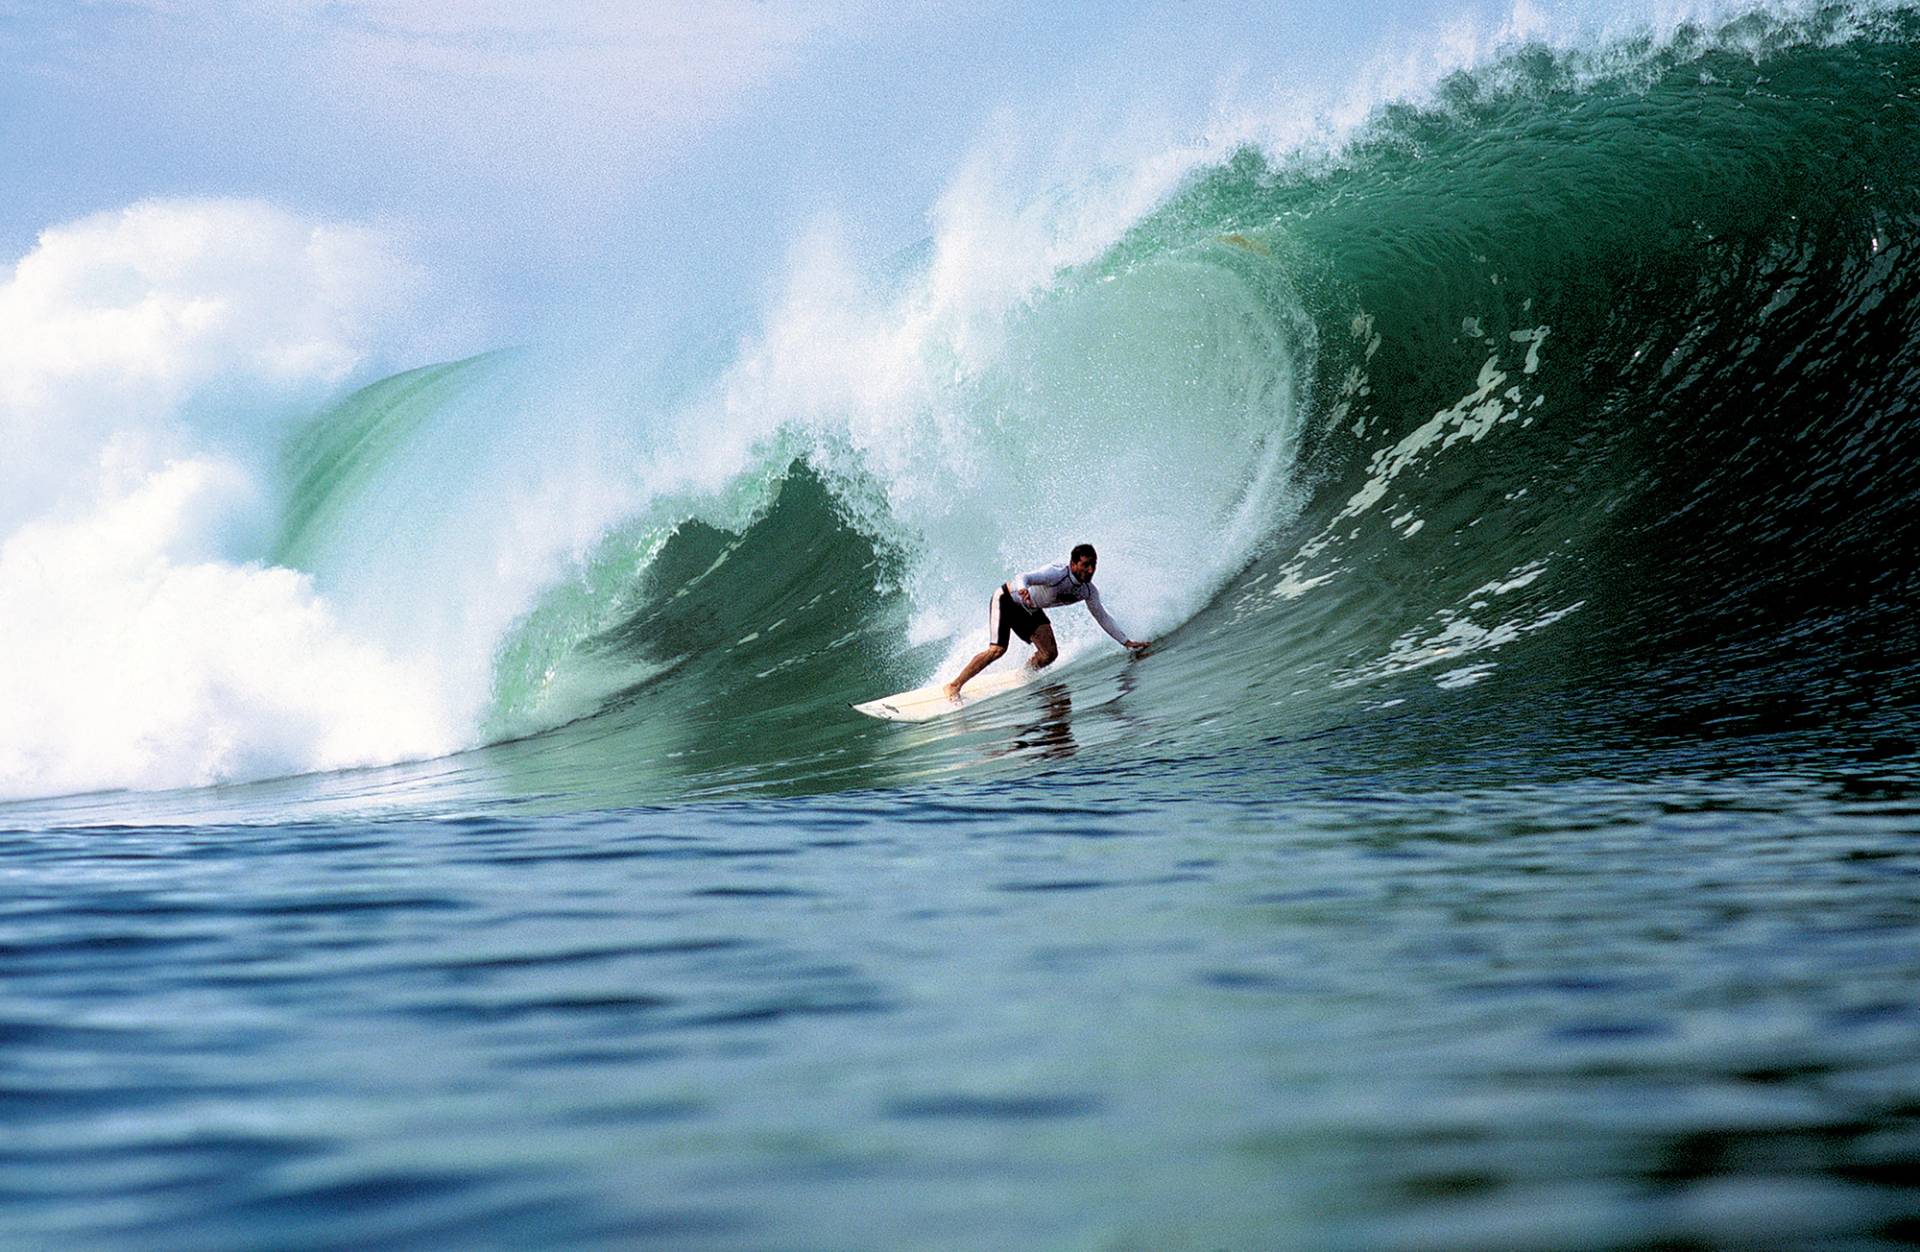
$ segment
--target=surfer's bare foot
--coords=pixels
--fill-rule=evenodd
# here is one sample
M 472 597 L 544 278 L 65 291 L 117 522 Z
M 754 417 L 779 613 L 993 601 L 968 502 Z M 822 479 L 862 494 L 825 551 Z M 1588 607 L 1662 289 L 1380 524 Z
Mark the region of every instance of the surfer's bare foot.
M 945 694 L 949 700 L 957 703 L 959 702 L 960 686 L 957 682 L 950 682 L 943 687 Z

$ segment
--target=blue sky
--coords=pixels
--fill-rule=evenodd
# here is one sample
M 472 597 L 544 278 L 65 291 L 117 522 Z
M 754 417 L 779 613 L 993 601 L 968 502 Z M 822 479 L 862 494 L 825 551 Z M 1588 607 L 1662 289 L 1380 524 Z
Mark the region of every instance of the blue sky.
M 154 196 L 252 197 L 317 217 L 377 223 L 401 234 L 482 336 L 508 342 L 570 305 L 648 309 L 752 299 L 777 271 L 795 233 L 828 216 L 861 251 L 883 256 L 923 235 L 926 211 L 970 152 L 998 130 L 1041 152 L 1065 135 L 1131 135 L 1138 145 L 1191 140 L 1225 102 L 1280 109 L 1279 96 L 1329 97 L 1366 62 L 1420 62 L 1461 31 L 1498 31 L 1513 11 L 1403 0 L 1382 8 L 1177 3 L 1072 5 L 674 0 L 645 3 L 388 0 L 0 0 L 0 254 L 20 258 L 44 227 Z

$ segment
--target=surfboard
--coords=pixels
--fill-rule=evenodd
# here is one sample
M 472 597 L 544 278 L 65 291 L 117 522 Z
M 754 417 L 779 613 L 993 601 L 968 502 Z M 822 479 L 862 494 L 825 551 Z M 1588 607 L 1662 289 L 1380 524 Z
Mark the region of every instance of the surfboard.
M 884 720 L 919 722 L 953 713 L 1026 684 L 1033 674 L 1022 664 L 1011 668 L 977 676 L 964 687 L 958 702 L 949 699 L 944 692 L 945 678 L 927 686 L 851 706 L 855 711 Z

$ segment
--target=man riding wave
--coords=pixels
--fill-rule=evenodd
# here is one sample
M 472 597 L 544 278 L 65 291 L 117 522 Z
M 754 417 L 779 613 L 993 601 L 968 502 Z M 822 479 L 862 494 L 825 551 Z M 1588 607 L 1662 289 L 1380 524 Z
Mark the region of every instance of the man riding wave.
M 1057 641 L 1044 609 L 1084 602 L 1092 616 L 1109 635 L 1126 648 L 1139 653 L 1148 647 L 1148 642 L 1131 640 L 1107 613 L 1092 581 L 1097 564 L 1097 553 L 1091 544 L 1082 543 L 1072 548 L 1069 561 L 1019 575 L 998 587 L 990 599 L 988 619 L 988 646 L 975 656 L 944 689 L 949 698 L 957 700 L 962 687 L 983 669 L 1006 653 L 1010 633 L 1033 645 L 1035 651 L 1027 665 L 1036 671 L 1045 668 L 1058 657 Z

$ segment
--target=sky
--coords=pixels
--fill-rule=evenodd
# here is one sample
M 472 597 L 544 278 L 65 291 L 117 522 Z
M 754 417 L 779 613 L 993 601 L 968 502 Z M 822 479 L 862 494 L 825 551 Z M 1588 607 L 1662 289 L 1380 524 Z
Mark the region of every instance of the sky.
M 1010 145 L 1050 157 L 1064 145 L 1125 160 L 1125 146 L 1191 142 L 1232 109 L 1287 108 L 1281 98 L 1331 99 L 1361 64 L 1409 64 L 1438 55 L 1463 30 L 1499 31 L 1516 10 L 1402 1 L 1377 9 L 1205 3 L 1035 5 L 1009 2 L 650 0 L 647 4 L 504 0 L 0 0 L 0 257 L 21 258 L 45 228 L 154 197 L 248 197 L 317 218 L 375 225 L 399 239 L 436 281 L 443 352 L 534 338 L 578 307 L 658 318 L 691 304 L 755 301 L 800 233 L 828 219 L 864 253 L 881 257 L 924 236 L 929 208 L 973 151 Z

